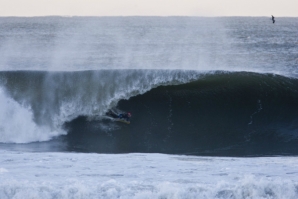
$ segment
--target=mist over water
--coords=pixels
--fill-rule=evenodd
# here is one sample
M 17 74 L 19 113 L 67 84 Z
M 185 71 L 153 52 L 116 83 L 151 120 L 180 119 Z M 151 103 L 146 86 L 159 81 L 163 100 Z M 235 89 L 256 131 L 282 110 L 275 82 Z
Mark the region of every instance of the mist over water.
M 297 20 L 293 18 L 280 18 L 280 23 L 272 25 L 269 18 L 247 18 L 243 17 L 237 18 L 168 17 L 45 17 L 23 18 L 9 18 L 1 18 L 0 34 L 1 70 L 44 70 L 65 71 L 111 69 L 172 69 L 215 70 L 265 72 L 290 75 L 297 74 L 295 67 L 297 63 Z

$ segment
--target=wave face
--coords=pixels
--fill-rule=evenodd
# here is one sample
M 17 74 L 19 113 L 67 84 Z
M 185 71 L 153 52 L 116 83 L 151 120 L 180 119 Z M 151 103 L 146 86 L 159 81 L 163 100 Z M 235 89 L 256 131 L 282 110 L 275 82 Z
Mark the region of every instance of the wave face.
M 139 152 L 206 155 L 265 155 L 298 154 L 297 146 L 298 142 L 298 80 L 275 75 L 240 72 L 236 73 L 220 73 L 210 74 L 188 83 L 177 85 L 160 86 L 149 91 L 144 94 L 135 96 L 127 100 L 120 100 L 117 109 L 131 111 L 133 115 L 130 126 L 108 120 L 92 121 L 85 117 L 80 117 L 70 122 L 66 126 L 69 132 L 68 139 L 70 150 L 105 152 L 115 153 L 120 152 Z

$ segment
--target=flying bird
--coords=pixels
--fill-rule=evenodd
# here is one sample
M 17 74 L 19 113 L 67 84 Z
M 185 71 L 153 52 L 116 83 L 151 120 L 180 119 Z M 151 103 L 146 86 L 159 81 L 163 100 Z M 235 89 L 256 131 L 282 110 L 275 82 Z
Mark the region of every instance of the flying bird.
M 275 23 L 275 18 L 272 14 L 272 22 Z

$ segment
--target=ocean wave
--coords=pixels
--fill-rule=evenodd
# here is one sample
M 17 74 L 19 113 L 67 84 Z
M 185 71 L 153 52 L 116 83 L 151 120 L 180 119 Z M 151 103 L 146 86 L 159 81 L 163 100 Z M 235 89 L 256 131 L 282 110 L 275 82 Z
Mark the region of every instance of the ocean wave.
M 178 154 L 217 155 L 256 155 L 297 154 L 296 145 L 298 141 L 298 128 L 297 124 L 298 118 L 298 94 L 297 90 L 298 80 L 281 76 L 269 74 L 262 74 L 242 72 L 230 73 L 217 72 L 212 74 L 207 74 L 192 82 L 176 85 L 162 85 L 143 94 L 119 101 L 117 108 L 124 111 L 130 111 L 133 115 L 130 126 L 118 124 L 122 127 L 109 130 L 100 128 L 98 124 L 116 123 L 107 119 L 90 121 L 85 117 L 80 117 L 66 124 L 69 133 L 69 146 L 76 146 L 78 151 L 114 152 L 158 152 Z M 95 140 L 100 140 L 110 144 L 106 148 L 100 142 Z
M 1 72 L 1 80 L 3 89 L 2 98 L 6 100 L 10 99 L 15 115 L 9 115 L 7 111 L 1 112 L 6 131 L 1 131 L 2 137 L 1 142 L 9 142 L 22 143 L 48 140 L 59 135 L 67 134 L 66 139 L 70 150 L 116 153 L 129 152 L 158 152 L 178 154 L 245 155 L 256 155 L 297 154 L 296 145 L 298 141 L 297 127 L 298 115 L 298 79 L 271 74 L 264 74 L 245 72 L 234 72 L 214 71 L 206 72 L 171 70 L 106 70 L 102 71 L 58 72 Z M 133 115 L 130 125 L 124 125 L 103 117 L 109 109 L 118 109 L 118 111 L 130 111 Z M 26 131 L 17 131 L 21 125 L 14 124 L 19 120 L 24 122 L 22 128 Z M 19 119 L 25 117 L 28 121 Z M 10 120 L 12 116 L 18 118 Z M 13 126 L 16 130 L 9 130 Z M 2 103 L 7 109 L 6 104 Z
M 0 140 L 2 142 L 27 142 L 48 140 L 48 138 L 65 134 L 65 132 L 62 128 L 64 123 L 72 120 L 82 115 L 91 116 L 103 115 L 109 109 L 116 106 L 119 100 L 123 99 L 127 99 L 133 96 L 144 93 L 149 90 L 160 85 L 175 84 L 184 83 L 198 78 L 202 74 L 198 73 L 177 71 L 123 70 L 102 70 L 100 71 L 57 72 L 25 71 L 12 71 L 0 73 L 0 81 L 3 89 L 2 96 L 5 101 L 7 98 L 15 104 L 13 107 L 18 117 L 15 122 L 19 119 L 26 118 L 31 122 L 24 122 L 24 128 L 26 133 L 28 131 L 33 132 L 38 131 L 47 138 L 43 140 L 36 135 L 36 139 L 32 138 L 21 138 L 21 134 L 16 131 L 10 132 L 6 130 L 1 132 L 3 137 L 4 131 L 9 138 Z M 14 125 L 10 120 L 11 115 L 2 110 L 2 117 L 7 129 L 12 126 L 18 129 L 18 125 Z M 40 127 L 45 128 L 49 130 L 34 130 Z M 4 110 L 6 103 L 2 104 Z

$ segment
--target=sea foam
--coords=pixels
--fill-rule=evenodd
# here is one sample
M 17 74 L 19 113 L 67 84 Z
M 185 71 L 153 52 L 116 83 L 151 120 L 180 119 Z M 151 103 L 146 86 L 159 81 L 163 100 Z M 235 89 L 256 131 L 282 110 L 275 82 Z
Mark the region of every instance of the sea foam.
M 59 135 L 59 132 L 52 131 L 48 128 L 44 126 L 40 126 L 36 125 L 31 108 L 23 106 L 17 102 L 10 98 L 6 96 L 6 95 L 2 89 L 0 89 L 0 142 L 7 143 L 24 143 L 36 141 L 45 141 L 50 139 L 55 136 Z

